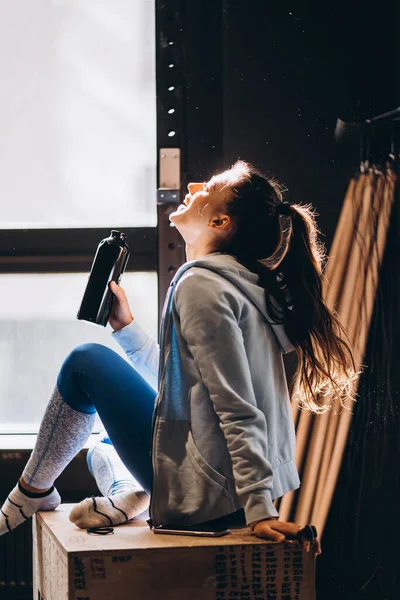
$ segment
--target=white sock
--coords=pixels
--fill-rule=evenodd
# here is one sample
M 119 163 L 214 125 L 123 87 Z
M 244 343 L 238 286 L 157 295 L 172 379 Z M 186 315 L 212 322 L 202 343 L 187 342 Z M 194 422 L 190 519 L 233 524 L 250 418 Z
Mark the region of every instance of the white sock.
M 70 521 L 80 528 L 112 526 L 120 525 L 137 516 L 147 509 L 149 505 L 149 495 L 143 491 L 125 491 L 106 497 L 97 497 L 87 498 L 75 506 L 72 510 L 69 516 Z
M 148 509 L 150 500 L 149 496 L 131 474 L 122 462 L 113 445 L 108 442 L 108 436 L 106 432 L 102 432 L 96 445 L 89 450 L 87 457 L 89 469 L 96 481 L 97 486 L 104 497 L 97 497 L 87 498 L 74 507 L 69 516 L 70 521 L 80 528 L 107 526 L 114 526 L 127 522 Z
M 90 473 L 92 474 L 96 481 L 97 486 L 103 496 L 108 496 L 125 491 L 143 491 L 143 489 L 137 481 L 128 470 L 117 453 L 114 446 L 109 441 L 108 435 L 105 431 L 98 435 L 98 440 L 94 446 L 90 449 L 87 455 L 87 461 Z
M 60 504 L 61 499 L 57 491 L 54 486 L 46 492 L 34 494 L 24 490 L 19 483 L 18 483 L 10 493 L 7 499 L 1 508 L 0 519 L 0 536 L 15 528 L 30 517 L 39 510 L 44 511 L 50 511 L 55 509 Z

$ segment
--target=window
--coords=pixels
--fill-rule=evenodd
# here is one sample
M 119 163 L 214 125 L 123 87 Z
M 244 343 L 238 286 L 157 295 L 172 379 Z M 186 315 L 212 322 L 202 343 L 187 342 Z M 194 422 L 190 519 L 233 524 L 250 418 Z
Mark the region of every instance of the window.
M 1 84 L 0 107 L 0 167 L 1 229 L 103 227 L 118 225 L 139 227 L 156 225 L 156 126 L 154 2 L 143 0 L 97 1 L 55 0 L 51 2 L 33 2 L 29 0 L 18 0 L 0 4 L 0 74 Z
M 58 372 L 64 359 L 73 348 L 82 343 L 93 342 L 105 344 L 124 356 L 123 352 L 112 338 L 110 325 L 105 328 L 76 320 L 76 316 L 87 281 L 87 273 L 73 274 L 0 274 L 0 286 L 3 292 L 0 297 L 0 402 L 1 418 L 0 433 L 14 431 L 31 433 L 36 432 L 45 407 L 54 388 Z M 121 283 L 127 294 L 133 314 L 150 336 L 157 337 L 157 273 L 124 273 Z

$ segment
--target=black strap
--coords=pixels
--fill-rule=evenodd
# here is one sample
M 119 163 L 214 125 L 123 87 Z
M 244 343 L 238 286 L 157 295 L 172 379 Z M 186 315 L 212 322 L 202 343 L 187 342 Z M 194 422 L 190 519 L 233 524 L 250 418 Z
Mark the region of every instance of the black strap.
M 114 532 L 114 528 L 112 527 L 91 527 L 86 530 L 88 534 L 101 535 L 106 535 L 113 534 Z
M 318 536 L 317 531 L 315 526 L 307 524 L 302 528 L 300 530 L 297 535 L 297 537 L 300 542 L 304 540 L 305 539 L 310 541 L 314 541 Z

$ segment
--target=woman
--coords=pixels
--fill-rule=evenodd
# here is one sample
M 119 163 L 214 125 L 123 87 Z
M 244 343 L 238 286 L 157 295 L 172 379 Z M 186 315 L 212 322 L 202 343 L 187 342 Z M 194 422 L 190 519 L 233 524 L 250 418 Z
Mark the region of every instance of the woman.
M 278 541 L 298 535 L 299 525 L 280 521 L 273 500 L 300 486 L 294 459 L 295 436 L 282 354 L 295 349 L 299 360 L 296 394 L 302 405 L 316 412 L 327 408 L 329 399 L 349 393 L 352 363 L 349 348 L 340 337 L 340 326 L 323 302 L 321 288 L 322 249 L 317 245 L 315 221 L 309 208 L 283 202 L 280 187 L 240 160 L 230 169 L 203 184 L 190 183 L 185 201 L 169 218 L 186 241 L 187 260 L 174 277 L 164 306 L 159 349 L 134 320 L 123 290 L 114 283 L 110 286 L 116 297 L 110 321 L 115 337 L 127 354 L 134 368 L 112 350 L 96 344 L 81 345 L 68 356 L 60 370 L 56 387 L 41 424 L 37 442 L 19 482 L 1 509 L 0 534 L 9 531 L 38 510 L 52 510 L 61 502 L 53 482 L 86 441 L 92 430 L 96 410 L 99 414 L 121 460 L 145 491 L 133 490 L 87 501 L 80 508 L 80 527 L 89 525 L 94 512 L 115 524 L 142 512 L 151 491 L 150 516 L 154 525 L 188 525 L 212 521 L 227 524 L 247 523 L 257 536 Z M 132 491 L 138 503 L 132 511 Z M 157 371 L 160 385 L 156 399 Z M 102 482 L 106 492 L 111 487 Z M 316 552 L 321 550 L 317 539 Z

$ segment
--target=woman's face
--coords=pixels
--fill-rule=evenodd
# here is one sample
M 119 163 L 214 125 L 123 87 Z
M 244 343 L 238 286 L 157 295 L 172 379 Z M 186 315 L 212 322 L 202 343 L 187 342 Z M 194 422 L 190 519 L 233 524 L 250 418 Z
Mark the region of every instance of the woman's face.
M 209 182 L 188 184 L 188 193 L 185 197 L 184 202 L 169 217 L 170 221 L 176 226 L 187 243 L 191 244 L 200 243 L 200 241 L 210 241 L 217 228 L 226 226 L 231 219 L 224 212 L 224 208 L 231 192 L 228 187 L 219 183 L 216 178 L 212 178 Z
M 181 223 L 186 223 L 193 219 L 197 221 L 196 217 L 202 217 L 206 208 L 210 207 L 210 185 L 206 183 L 188 183 L 188 191 L 182 204 L 178 206 L 177 210 L 170 215 L 170 219 L 174 224 Z

